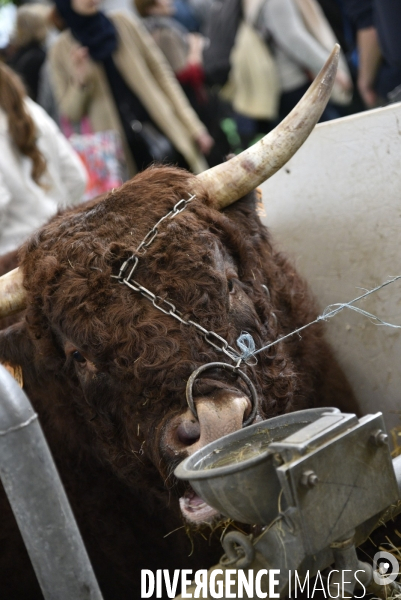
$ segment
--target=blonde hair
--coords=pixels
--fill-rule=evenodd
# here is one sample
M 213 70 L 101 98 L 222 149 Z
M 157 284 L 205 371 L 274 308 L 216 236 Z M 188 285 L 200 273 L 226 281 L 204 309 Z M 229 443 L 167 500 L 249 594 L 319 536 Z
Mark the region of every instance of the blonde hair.
M 41 4 L 26 4 L 18 7 L 15 29 L 12 38 L 13 44 L 18 47 L 22 47 L 27 45 L 32 42 L 43 43 L 46 38 L 49 21 L 49 16 L 51 9 L 51 7 Z
M 3 63 L 0 62 L 0 106 L 5 112 L 8 119 L 8 128 L 10 137 L 20 152 L 32 160 L 32 168 L 31 175 L 33 179 L 38 185 L 42 176 L 46 170 L 46 161 L 39 149 L 36 142 L 37 132 L 35 124 L 32 118 L 26 108 L 24 100 L 26 96 L 24 87 L 19 77 Z

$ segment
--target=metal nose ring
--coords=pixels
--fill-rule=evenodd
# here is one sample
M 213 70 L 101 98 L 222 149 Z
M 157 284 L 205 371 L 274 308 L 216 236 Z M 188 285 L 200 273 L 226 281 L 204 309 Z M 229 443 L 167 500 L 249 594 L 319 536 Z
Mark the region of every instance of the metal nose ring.
M 230 365 L 226 363 L 217 362 L 213 362 L 201 366 L 192 373 L 187 382 L 186 389 L 186 395 L 187 403 L 193 415 L 198 419 L 198 417 L 193 397 L 192 391 L 193 385 L 196 379 L 200 374 L 209 369 L 218 368 L 233 372 L 241 378 L 246 384 L 249 390 L 251 403 L 252 407 L 251 412 L 247 419 L 243 423 L 243 427 L 250 425 L 256 417 L 258 405 L 258 399 L 256 390 L 252 382 L 249 377 L 235 366 Z

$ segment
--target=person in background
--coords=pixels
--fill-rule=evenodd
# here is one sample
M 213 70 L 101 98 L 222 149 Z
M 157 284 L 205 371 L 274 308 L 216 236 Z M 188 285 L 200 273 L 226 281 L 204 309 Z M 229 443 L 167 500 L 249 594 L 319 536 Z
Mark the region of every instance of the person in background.
M 367 107 L 372 108 L 380 104 L 386 104 L 392 97 L 397 87 L 401 98 L 401 36 L 400 32 L 401 18 L 401 0 L 343 0 L 344 7 L 357 32 L 358 66 L 357 84 L 360 93 Z
M 84 116 L 88 117 L 93 131 L 116 130 L 121 133 L 130 177 L 155 160 L 152 151 L 152 139 L 156 140 L 157 146 L 167 146 L 164 157 L 168 162 L 187 167 L 198 173 L 207 168 L 207 163 L 202 154 L 208 154 L 214 142 L 187 100 L 166 60 L 140 21 L 124 12 L 116 12 L 107 16 L 98 10 L 98 0 L 56 0 L 57 10 L 69 29 L 61 34 L 49 53 L 55 94 L 58 101 L 60 114 L 79 122 Z
M 345 15 L 342 0 L 317 0 L 327 19 L 341 47 L 342 51 L 346 54 L 352 49 L 350 47 L 353 43 L 353 35 L 348 20 Z
M 174 72 L 177 76 L 190 65 L 195 65 L 202 72 L 202 36 L 188 32 L 190 31 L 174 19 L 174 7 L 173 0 L 135 0 L 136 9 L 138 13 L 142 18 L 143 23 L 167 59 Z
M 329 24 L 316 0 L 242 0 L 242 10 L 241 19 L 230 58 L 231 68 L 226 85 L 221 89 L 221 95 L 232 103 L 239 135 L 244 146 L 252 144 L 264 134 L 272 130 L 277 123 L 285 118 L 301 99 L 316 76 L 325 63 L 337 41 Z M 340 117 L 341 113 L 336 104 L 348 104 L 352 96 L 352 80 L 344 56 L 340 56 L 340 61 L 330 101 L 323 112 L 320 122 Z
M 197 32 L 205 34 L 205 30 L 212 8 L 214 2 L 219 0 L 173 0 L 173 18 L 191 32 Z
M 173 16 L 176 21 L 182 25 L 186 29 L 191 32 L 200 32 L 201 23 L 195 10 L 187 0 L 174 0 Z
M 8 253 L 15 249 L 61 208 L 78 203 L 81 199 L 86 185 L 86 173 L 79 159 L 57 127 L 43 109 L 26 96 L 21 80 L 4 64 L 0 62 L 0 254 Z
M 49 7 L 41 4 L 26 4 L 18 7 L 15 28 L 11 41 L 11 45 L 14 50 L 8 62 L 9 66 L 20 75 L 26 87 L 29 96 L 35 101 L 37 100 L 40 72 L 46 57 L 46 51 L 45 44 L 47 33 L 47 18 L 49 11 Z
M 149 32 L 169 63 L 189 101 L 200 119 L 207 127 L 211 133 L 215 143 L 208 156 L 209 167 L 223 162 L 231 150 L 226 137 L 220 127 L 220 123 L 224 109 L 220 100 L 205 84 L 205 75 L 203 65 L 203 48 L 206 40 L 201 34 L 191 33 L 173 17 L 174 13 L 173 0 L 135 0 L 137 10 L 146 28 Z
M 281 96 L 279 113 L 280 119 L 284 118 L 292 109 L 302 97 L 312 81 L 324 64 L 337 40 L 321 9 L 316 0 L 244 0 L 244 13 L 247 19 L 254 23 L 272 49 L 274 54 L 282 91 Z M 352 80 L 345 59 L 341 57 L 331 100 L 321 117 L 322 121 L 339 117 L 340 113 L 332 103 L 346 104 L 350 102 L 352 94 Z
M 346 116 L 366 110 L 366 106 L 359 92 L 357 81 L 357 71 L 358 63 L 356 47 L 356 33 L 347 13 L 346 13 L 343 0 L 317 0 L 337 39 L 346 58 L 348 67 L 352 78 L 353 86 L 353 93 L 351 102 L 349 104 L 339 107 L 342 116 Z
M 213 4 L 214 4 L 215 0 L 186 0 L 192 9 L 199 24 L 199 29 L 200 33 L 204 34 L 207 22 L 211 13 Z

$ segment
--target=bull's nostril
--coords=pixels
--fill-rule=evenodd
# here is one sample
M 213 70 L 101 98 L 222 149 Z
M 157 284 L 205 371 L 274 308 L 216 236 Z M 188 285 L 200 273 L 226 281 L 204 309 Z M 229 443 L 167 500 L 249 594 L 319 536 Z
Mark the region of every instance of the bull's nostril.
M 200 436 L 200 425 L 198 421 L 194 420 L 182 421 L 177 429 L 177 435 L 179 442 L 185 445 L 189 446 L 195 443 L 199 440 Z

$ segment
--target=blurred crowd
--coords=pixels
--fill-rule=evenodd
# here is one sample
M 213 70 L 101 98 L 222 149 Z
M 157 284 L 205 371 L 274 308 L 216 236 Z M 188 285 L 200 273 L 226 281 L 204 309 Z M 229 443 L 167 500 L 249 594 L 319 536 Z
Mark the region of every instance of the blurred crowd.
M 328 120 L 401 100 L 401 0 L 56 0 L 39 2 L 4 3 L 0 11 L 0 254 L 14 250 L 32 231 L 62 207 L 105 192 L 154 162 L 174 164 L 198 173 L 225 160 L 229 153 L 238 153 L 275 127 L 296 106 L 338 41 L 343 49 L 331 99 L 320 120 Z

